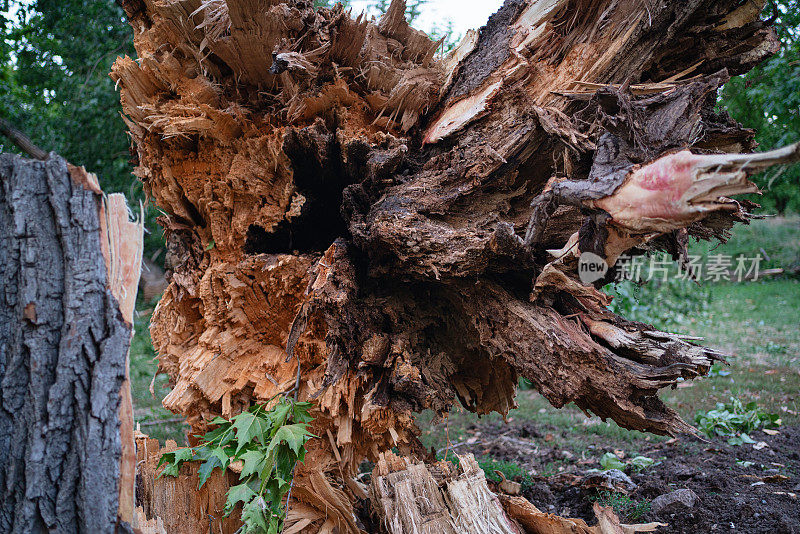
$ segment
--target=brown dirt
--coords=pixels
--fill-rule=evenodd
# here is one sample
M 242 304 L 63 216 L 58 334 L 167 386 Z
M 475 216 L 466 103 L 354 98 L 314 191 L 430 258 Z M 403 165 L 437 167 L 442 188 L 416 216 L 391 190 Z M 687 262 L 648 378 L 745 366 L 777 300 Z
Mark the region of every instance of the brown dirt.
M 657 464 L 638 473 L 628 471 L 637 487 L 629 496 L 636 501 L 651 501 L 660 495 L 682 488 L 691 489 L 700 497 L 693 509 L 682 512 L 658 515 L 650 511 L 639 517 L 622 518 L 631 522 L 661 521 L 669 525 L 658 530 L 660 534 L 722 532 L 786 534 L 800 533 L 800 503 L 797 496 L 800 492 L 800 426 L 780 428 L 779 435 L 770 436 L 758 431 L 753 434 L 754 440 L 767 442 L 768 446 L 756 451 L 752 445 L 732 447 L 722 440 L 707 442 L 687 438 L 645 444 L 637 453 L 657 460 Z M 564 448 L 550 448 L 548 429 L 528 422 L 518 425 L 485 424 L 473 428 L 481 437 L 476 443 L 459 448 L 458 453 L 471 452 L 481 460 L 496 460 L 516 463 L 528 471 L 559 470 L 558 474 L 548 476 L 534 475 L 523 481 L 523 495 L 542 510 L 593 522 L 592 503 L 597 497 L 597 490 L 582 487 L 581 480 L 590 468 L 599 468 L 597 460 L 605 452 L 621 448 L 619 442 L 595 436 L 582 452 L 566 451 L 574 456 L 565 459 Z M 737 460 L 753 462 L 749 467 L 737 464 Z

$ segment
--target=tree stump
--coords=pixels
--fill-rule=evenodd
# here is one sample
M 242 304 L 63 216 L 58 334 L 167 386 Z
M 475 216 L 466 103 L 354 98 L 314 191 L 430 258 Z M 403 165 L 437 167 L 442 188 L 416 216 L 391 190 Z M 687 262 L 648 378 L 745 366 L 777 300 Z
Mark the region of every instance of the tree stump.
M 115 532 L 119 523 L 132 523 L 135 456 L 133 445 L 133 419 L 127 370 L 133 311 L 141 259 L 142 225 L 128 222 L 128 209 L 122 196 L 103 199 L 96 177 L 52 154 L 46 161 L 29 160 L 5 153 L 0 156 L 0 339 L 0 450 L 0 529 L 4 532 Z

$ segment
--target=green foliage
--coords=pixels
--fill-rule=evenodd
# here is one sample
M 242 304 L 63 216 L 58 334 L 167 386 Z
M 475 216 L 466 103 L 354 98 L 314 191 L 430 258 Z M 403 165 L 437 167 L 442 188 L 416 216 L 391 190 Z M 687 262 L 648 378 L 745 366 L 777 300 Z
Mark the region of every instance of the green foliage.
M 438 51 L 440 55 L 445 55 L 453 49 L 461 38 L 461 36 L 454 33 L 452 21 L 446 20 L 425 29 L 431 39 L 435 41 L 442 40 L 442 43 Z M 430 3 L 430 0 L 407 0 L 405 16 L 409 23 L 413 25 L 417 22 L 425 6 Z M 389 8 L 391 0 L 372 0 L 367 7 L 365 11 L 369 14 L 377 17 L 385 13 Z M 336 3 L 336 0 L 315 0 L 315 6 L 330 7 Z M 348 2 L 343 2 L 347 6 Z
M 603 288 L 604 292 L 615 297 L 608 309 L 628 319 L 651 324 L 660 330 L 671 330 L 707 313 L 710 301 L 710 290 L 691 281 L 677 279 L 670 275 L 666 281 L 654 280 L 642 285 L 627 280 L 610 284 Z
M 601 457 L 600 462 L 601 468 L 605 471 L 613 469 L 624 470 L 625 464 L 612 452 L 607 452 Z
M 533 383 L 529 380 L 523 377 L 520 377 L 518 381 L 518 388 L 524 391 L 531 390 L 535 389 Z
M 611 507 L 615 512 L 619 516 L 630 521 L 637 521 L 643 518 L 649 511 L 651 507 L 650 500 L 645 500 L 637 501 L 621 493 L 604 490 L 598 493 L 594 500 L 602 506 Z
M 422 9 L 430 0 L 407 0 L 406 5 L 406 17 L 409 22 L 414 22 L 420 16 Z M 372 15 L 379 16 L 386 13 L 390 5 L 391 0 L 373 0 L 367 8 L 366 11 Z M 342 3 L 345 7 L 349 7 L 349 0 L 314 0 L 314 8 L 326 7 L 330 8 L 338 3 Z
M 335 6 L 337 3 L 341 3 L 344 7 L 348 7 L 349 4 L 349 0 L 314 0 L 314 8 L 317 9 L 321 7 L 331 8 Z
M 309 412 L 312 403 L 298 402 L 284 397 L 269 411 L 262 405 L 256 405 L 229 420 L 217 416 L 209 422 L 217 427 L 201 437 L 201 445 L 163 454 L 158 465 L 166 465 L 159 476 L 177 476 L 181 465 L 187 461 L 203 461 L 199 468 L 200 488 L 208 480 L 214 469 L 225 470 L 232 462 L 241 461 L 240 484 L 230 488 L 227 494 L 226 515 L 230 514 L 238 503 L 242 503 L 242 519 L 245 533 L 266 533 L 273 534 L 281 531 L 285 513 L 282 502 L 290 490 L 296 463 L 304 461 L 307 440 L 315 437 L 306 429 L 312 418 Z
M 163 245 L 162 233 L 155 222 L 156 210 L 146 202 L 141 183 L 131 175 L 128 131 L 120 115 L 119 94 L 108 74 L 116 57 L 125 54 L 135 56 L 131 29 L 125 20 L 123 10 L 112 0 L 62 0 L 6 1 L 0 7 L 6 13 L 0 12 L 0 109 L 0 115 L 29 135 L 34 144 L 48 151 L 55 151 L 73 164 L 82 165 L 97 175 L 104 192 L 124 192 L 136 214 L 140 200 L 145 203 L 145 222 L 148 233 L 145 238 L 145 253 L 150 256 Z M 19 152 L 12 144 L 0 136 L 0 152 Z
M 727 437 L 730 445 L 741 445 L 745 443 L 755 443 L 755 441 L 748 435 L 759 428 L 773 428 L 782 424 L 778 414 L 769 414 L 759 407 L 755 401 L 745 404 L 739 399 L 731 398 L 731 403 L 717 403 L 716 409 L 705 412 L 700 411 L 696 414 L 695 419 L 698 429 L 709 437 Z
M 731 375 L 731 371 L 727 370 L 723 364 L 719 362 L 715 362 L 711 367 L 708 373 L 708 377 L 723 377 Z
M 628 461 L 628 465 L 632 470 L 636 472 L 640 472 L 657 463 L 651 458 L 644 456 L 637 456 Z
M 452 21 L 445 21 L 443 24 L 434 26 L 429 32 L 430 38 L 436 41 L 441 40 L 442 42 L 437 52 L 442 56 L 445 56 L 456 47 L 463 36 L 455 33 Z
M 756 129 L 756 138 L 761 150 L 776 148 L 800 140 L 800 0 L 786 0 L 768 4 L 762 18 L 778 15 L 775 23 L 782 46 L 777 54 L 745 75 L 736 77 L 726 84 L 720 96 L 720 105 L 727 109 L 734 118 L 745 126 Z M 752 197 L 769 212 L 800 212 L 800 166 L 796 165 L 788 168 L 768 171 L 755 177 L 755 182 L 764 190 L 764 195 Z
M 733 229 L 732 235 L 728 242 L 722 245 L 714 241 L 703 241 L 691 244 L 689 253 L 706 257 L 714 254 L 724 254 L 735 258 L 741 256 L 751 258 L 760 254 L 762 258 L 760 265 L 760 269 L 782 268 L 787 271 L 792 271 L 800 267 L 800 218 L 794 216 L 790 217 L 770 218 L 752 221 L 748 224 L 737 224 Z
M 408 0 L 406 3 L 406 17 L 410 24 L 417 19 L 421 13 L 422 9 L 430 0 Z M 373 13 L 380 15 L 387 12 L 392 0 L 374 0 L 369 8 Z
M 624 462 L 611 452 L 606 452 L 600 459 L 600 464 L 603 471 L 614 469 L 617 469 L 622 471 L 629 470 L 636 472 L 640 472 L 656 463 L 652 458 L 641 456 L 637 456 Z
M 406 15 L 409 21 L 414 21 L 420 16 L 422 8 L 427 4 L 428 4 L 430 0 L 408 0 L 406 10 Z

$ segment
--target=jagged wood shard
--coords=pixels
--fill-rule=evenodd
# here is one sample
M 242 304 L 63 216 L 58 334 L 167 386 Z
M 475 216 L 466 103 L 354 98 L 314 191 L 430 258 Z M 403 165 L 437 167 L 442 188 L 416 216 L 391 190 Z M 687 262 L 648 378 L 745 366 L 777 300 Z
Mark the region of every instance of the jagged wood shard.
M 390 447 L 423 455 L 412 414 L 428 408 L 444 415 L 456 401 L 479 413 L 512 409 L 518 376 L 525 376 L 557 407 L 570 402 L 628 428 L 671 434 L 694 431 L 657 398 L 657 390 L 705 373 L 720 353 L 612 314 L 599 284 L 584 286 L 576 274 L 577 255 L 592 251 L 613 266 L 619 254 L 663 250 L 681 258 L 689 237 L 726 239 L 734 222 L 746 222 L 751 204 L 727 196 L 755 190 L 745 177 L 763 165 L 788 161 L 792 155 L 730 156 L 754 149 L 753 133 L 715 109 L 715 92 L 731 75 L 743 73 L 778 49 L 774 30 L 735 0 L 711 2 L 584 0 L 508 0 L 478 34 L 471 34 L 446 58 L 436 57 L 437 44 L 405 23 L 403 1 L 396 0 L 378 21 L 353 16 L 340 6 L 316 10 L 304 0 L 125 0 L 139 59 L 119 58 L 113 70 L 136 149 L 137 175 L 164 213 L 171 283 L 154 315 L 151 331 L 161 364 L 175 388 L 164 401 L 200 431 L 213 414 L 229 415 L 295 386 L 299 366 L 299 396 L 317 402 L 314 446 L 300 469 L 287 524 L 289 529 L 359 531 L 353 505 L 367 494 L 353 478 L 362 459 L 375 460 Z

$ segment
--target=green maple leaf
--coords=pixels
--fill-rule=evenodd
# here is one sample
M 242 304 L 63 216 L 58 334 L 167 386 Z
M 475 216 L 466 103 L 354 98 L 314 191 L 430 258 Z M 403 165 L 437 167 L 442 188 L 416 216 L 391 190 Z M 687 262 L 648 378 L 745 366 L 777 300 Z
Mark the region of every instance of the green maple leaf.
M 246 503 L 243 507 L 241 518 L 248 528 L 248 532 L 253 530 L 252 527 L 255 526 L 263 529 L 259 532 L 265 532 L 269 529 L 265 513 L 266 505 L 261 497 L 258 496 Z
M 234 436 L 234 432 L 230 422 L 225 421 L 225 424 L 205 434 L 202 438 L 204 443 L 209 443 L 218 442 L 219 445 L 226 445 Z
M 276 461 L 274 452 L 273 452 L 266 455 L 264 463 L 259 474 L 260 480 L 268 480 L 275 466 Z
M 201 460 L 207 460 L 211 455 L 212 449 L 213 451 L 214 446 L 209 446 L 209 444 L 205 444 L 195 448 L 195 453 L 196 459 Z
M 273 515 L 270 519 L 269 528 L 267 534 L 276 534 L 280 531 L 281 523 L 280 519 Z
M 162 464 L 167 463 L 174 463 L 175 459 L 175 452 L 165 452 L 167 453 L 163 453 L 156 467 L 160 467 Z
M 270 413 L 270 418 L 273 424 L 272 435 L 274 435 L 278 428 L 285 424 L 292 410 L 292 404 L 284 400 L 283 400 L 277 405 L 276 405 Z
M 277 478 L 272 477 L 263 486 L 262 492 L 261 494 L 265 503 L 271 507 L 273 511 L 277 512 L 281 510 L 283 496 L 285 495 L 285 492 L 281 492 L 281 488 Z
M 226 469 L 230 462 L 230 456 L 220 447 L 212 449 L 211 454 L 218 459 L 221 465 L 221 469 Z
M 265 467 L 266 459 L 264 452 L 256 450 L 251 450 L 244 453 L 240 458 L 243 462 L 242 470 L 239 477 L 243 479 L 252 474 L 258 473 Z
M 257 439 L 262 443 L 265 443 L 265 435 L 268 431 L 268 425 L 265 420 L 260 417 L 249 412 L 243 412 L 234 418 L 233 428 L 236 428 L 236 436 L 238 443 L 236 451 L 238 453 L 243 447 Z
M 277 491 L 281 496 L 287 493 L 291 485 L 291 476 L 289 481 L 284 479 L 277 475 L 274 480 L 277 485 Z
M 268 448 L 268 452 L 275 446 L 284 441 L 288 444 L 291 450 L 297 455 L 301 449 L 312 435 L 306 428 L 306 423 L 296 423 L 298 424 L 285 425 L 280 427 L 275 434 Z
M 284 398 L 271 410 L 257 404 L 228 421 L 221 417 L 212 418 L 209 423 L 218 427 L 200 437 L 202 442 L 198 447 L 178 449 L 162 455 L 158 465 L 166 465 L 159 476 L 177 476 L 181 464 L 186 461 L 200 461 L 199 476 L 199 487 L 203 486 L 217 468 L 224 471 L 233 460 L 242 460 L 240 484 L 229 489 L 226 500 L 225 512 L 228 516 L 239 503 L 243 503 L 241 519 L 244 523 L 244 532 L 266 534 L 279 532 L 283 525 L 284 513 L 282 502 L 290 488 L 296 461 L 303 461 L 306 453 L 305 445 L 314 435 L 309 432 L 307 424 L 313 420 L 310 414 L 313 404 L 306 402 L 297 402 Z
M 177 477 L 179 473 L 179 469 L 183 462 L 192 460 L 194 456 L 194 452 L 192 448 L 182 448 L 170 452 L 164 453 L 159 460 L 157 467 L 159 467 L 164 464 L 168 464 L 166 468 L 159 474 L 157 478 L 164 476 L 170 476 Z
M 227 498 L 225 508 L 226 516 L 231 513 L 238 502 L 249 503 L 257 494 L 251 489 L 247 483 L 243 483 L 230 488 L 227 493 Z
M 166 466 L 164 470 L 163 469 L 157 478 L 159 478 L 162 476 L 167 476 L 178 477 L 180 465 L 173 463 Z
M 207 459 L 200 467 L 198 472 L 200 480 L 199 488 L 200 486 L 201 488 L 211 475 L 215 468 L 219 468 L 224 471 L 228 466 L 230 459 L 220 447 L 209 449 Z
M 306 451 L 305 447 L 302 447 L 297 455 L 297 461 L 304 463 L 304 462 Z
M 218 465 L 216 465 L 215 461 L 210 460 L 203 463 L 200 467 L 198 473 L 200 481 L 198 487 L 201 488 L 210 477 L 215 467 L 221 467 Z
M 293 408 L 292 421 L 296 423 L 307 423 L 312 421 L 313 419 L 309 412 L 313 404 L 309 402 L 295 402 Z
M 296 456 L 285 443 L 282 443 L 274 449 L 276 468 L 276 475 L 290 477 L 296 461 Z
M 174 452 L 175 462 L 179 462 L 181 463 L 185 461 L 191 461 L 194 456 L 194 452 L 193 448 L 182 448 L 178 449 Z

